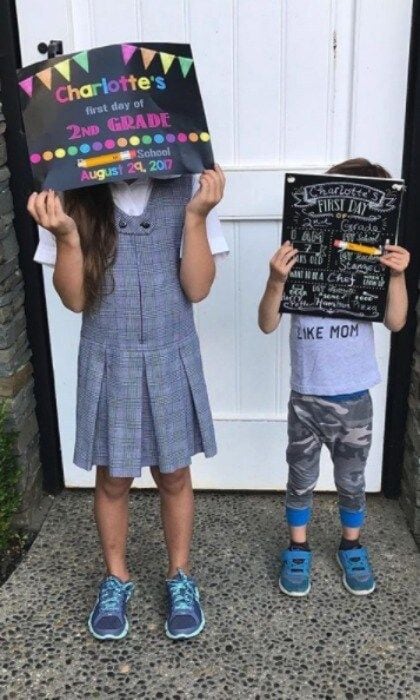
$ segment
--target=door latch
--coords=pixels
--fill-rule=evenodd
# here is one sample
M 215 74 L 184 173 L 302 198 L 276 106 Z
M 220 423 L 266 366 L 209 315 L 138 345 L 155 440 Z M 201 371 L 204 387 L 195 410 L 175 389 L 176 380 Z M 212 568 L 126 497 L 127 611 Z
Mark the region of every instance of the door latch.
M 49 45 L 44 42 L 39 43 L 37 49 L 42 54 L 47 54 L 48 58 L 53 58 L 56 56 L 63 54 L 63 42 L 60 40 L 50 40 Z

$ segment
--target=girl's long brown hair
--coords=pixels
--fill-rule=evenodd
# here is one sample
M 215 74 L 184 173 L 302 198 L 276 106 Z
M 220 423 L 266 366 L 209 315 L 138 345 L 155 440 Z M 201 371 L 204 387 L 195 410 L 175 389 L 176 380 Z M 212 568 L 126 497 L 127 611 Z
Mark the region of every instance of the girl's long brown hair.
M 84 262 L 84 282 L 85 310 L 92 310 L 100 300 L 104 293 L 105 275 L 107 270 L 112 264 L 115 258 L 116 242 L 116 234 L 114 220 L 114 206 L 111 191 L 109 185 L 102 184 L 95 186 L 71 190 L 64 192 L 64 206 L 66 213 L 74 219 L 79 233 Z
M 351 175 L 368 177 L 389 178 L 391 177 L 390 173 L 381 165 L 372 163 L 368 160 L 364 158 L 359 157 L 357 158 L 349 159 L 331 167 L 327 172 L 327 174 Z

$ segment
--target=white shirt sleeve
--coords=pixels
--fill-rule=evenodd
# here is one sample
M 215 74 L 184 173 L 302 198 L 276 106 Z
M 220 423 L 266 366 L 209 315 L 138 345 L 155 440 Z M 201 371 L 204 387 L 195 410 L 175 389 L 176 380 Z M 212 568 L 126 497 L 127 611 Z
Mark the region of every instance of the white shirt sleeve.
M 216 208 L 213 208 L 209 213 L 206 220 L 206 226 L 209 243 L 211 251 L 216 260 L 220 260 L 226 257 L 230 251 L 226 240 L 224 236 L 221 223 Z M 199 187 L 199 176 L 194 176 L 192 193 L 195 194 Z M 183 240 L 182 238 L 181 247 L 181 256 L 182 258 Z
M 216 260 L 225 258 L 229 253 L 229 248 L 223 233 L 222 227 L 216 207 L 209 212 L 206 222 L 206 226 L 209 243 L 211 251 Z M 35 252 L 34 261 L 43 264 L 51 266 L 55 266 L 57 250 L 55 236 L 47 230 L 39 226 L 39 243 Z M 195 176 L 193 183 L 193 194 L 199 189 L 199 176 Z M 183 246 L 181 241 L 181 258 Z
M 50 266 L 55 266 L 57 252 L 55 236 L 51 232 L 39 226 L 38 228 L 39 234 L 39 242 L 34 257 L 34 261 L 43 264 Z

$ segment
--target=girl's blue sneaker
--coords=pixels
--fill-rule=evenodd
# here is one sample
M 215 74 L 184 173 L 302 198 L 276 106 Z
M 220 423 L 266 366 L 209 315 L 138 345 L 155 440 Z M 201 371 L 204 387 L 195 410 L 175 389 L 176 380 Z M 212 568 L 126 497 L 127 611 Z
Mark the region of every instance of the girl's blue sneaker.
M 367 551 L 365 547 L 359 547 L 354 549 L 344 550 L 339 550 L 337 554 L 337 560 L 343 572 L 342 581 L 345 588 L 350 592 L 356 595 L 367 595 L 373 592 L 375 588 L 375 582 L 372 567 L 370 563 Z
M 311 573 L 312 554 L 310 551 L 285 549 L 281 555 L 281 566 L 279 582 L 280 590 L 287 595 L 297 597 L 302 597 L 308 594 L 311 588 L 310 571 Z
M 168 600 L 168 614 L 165 626 L 166 635 L 171 639 L 189 639 L 198 635 L 203 629 L 205 625 L 205 618 L 199 602 L 199 593 L 198 588 L 194 579 L 188 576 L 180 569 L 176 576 L 166 581 Z
M 100 640 L 117 639 L 121 639 L 126 636 L 129 628 L 129 624 L 126 613 L 127 603 L 131 596 L 134 590 L 134 585 L 130 582 L 124 583 L 118 578 L 114 576 L 108 576 L 103 581 L 100 586 L 97 600 L 88 620 L 88 627 L 90 631 L 95 638 Z

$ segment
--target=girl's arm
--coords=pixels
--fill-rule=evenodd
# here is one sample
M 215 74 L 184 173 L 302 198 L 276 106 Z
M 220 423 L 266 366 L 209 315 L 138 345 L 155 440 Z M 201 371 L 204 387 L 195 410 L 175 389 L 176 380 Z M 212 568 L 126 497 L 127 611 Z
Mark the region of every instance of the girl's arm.
M 55 236 L 57 247 L 57 256 L 53 278 L 54 286 L 65 306 L 76 313 L 84 310 L 84 264 L 78 231 L 74 220 L 64 213 L 59 197 L 50 189 L 48 192 L 32 193 L 28 201 L 28 210 L 35 220 L 37 224 L 50 231 Z
M 265 291 L 260 303 L 258 319 L 259 326 L 262 331 L 267 334 L 273 332 L 278 326 L 281 320 L 280 305 L 283 296 L 284 286 L 290 271 L 296 262 L 298 252 L 289 241 L 286 241 L 275 254 L 270 261 L 270 272 Z
M 202 300 L 208 295 L 215 277 L 215 264 L 208 240 L 206 228 L 206 219 L 209 212 L 223 197 L 225 178 L 221 169 L 216 165 L 214 170 L 205 170 L 200 177 L 200 188 L 187 205 L 184 230 L 183 250 L 180 271 L 180 279 L 182 287 L 188 299 L 192 302 L 198 302 Z
M 384 321 L 385 326 L 390 330 L 394 332 L 401 330 L 404 326 L 406 321 L 408 306 L 408 299 L 405 278 L 405 270 L 409 264 L 410 256 L 408 251 L 400 246 L 392 245 L 387 245 L 386 248 L 387 253 L 379 259 L 384 266 L 390 267 L 390 277 Z

